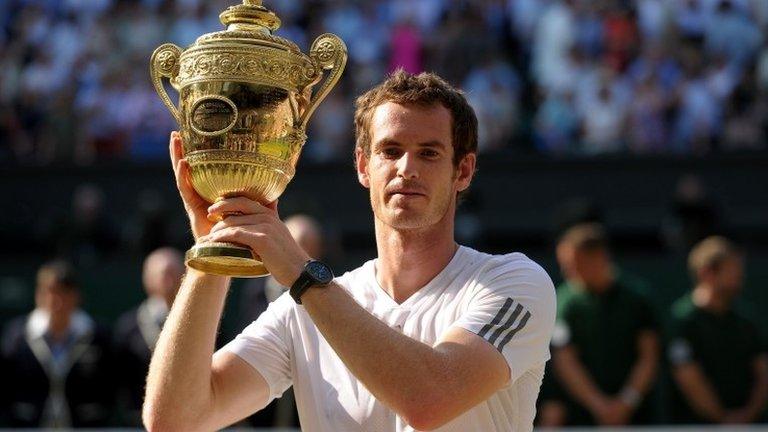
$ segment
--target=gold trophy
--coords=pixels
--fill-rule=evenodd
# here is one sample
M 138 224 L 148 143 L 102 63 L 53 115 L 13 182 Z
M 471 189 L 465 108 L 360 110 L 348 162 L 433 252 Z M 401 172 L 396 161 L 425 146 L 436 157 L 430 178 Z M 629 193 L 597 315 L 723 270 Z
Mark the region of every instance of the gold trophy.
M 178 123 L 181 131 L 185 157 L 190 166 L 193 186 L 202 197 L 211 202 L 227 197 L 244 196 L 263 203 L 272 202 L 280 196 L 295 173 L 296 164 L 305 141 L 307 122 L 319 104 L 339 80 L 347 60 L 346 45 L 334 34 L 322 34 L 312 44 L 309 55 L 303 54 L 293 42 L 271 34 L 280 26 L 279 17 L 261 5 L 261 0 L 244 0 L 243 4 L 229 7 L 219 15 L 227 30 L 202 35 L 185 51 L 173 44 L 163 44 L 155 50 L 150 61 L 150 73 L 155 89 Z M 205 242 L 194 245 L 186 254 L 186 262 L 192 268 L 213 274 L 246 277 L 255 277 L 269 274 L 260 260 L 247 248 L 231 243 Z M 172 87 L 179 92 L 179 107 L 174 106 L 163 86 L 162 77 L 168 78 Z M 328 74 L 321 85 L 313 94 L 312 88 L 323 79 L 324 72 Z

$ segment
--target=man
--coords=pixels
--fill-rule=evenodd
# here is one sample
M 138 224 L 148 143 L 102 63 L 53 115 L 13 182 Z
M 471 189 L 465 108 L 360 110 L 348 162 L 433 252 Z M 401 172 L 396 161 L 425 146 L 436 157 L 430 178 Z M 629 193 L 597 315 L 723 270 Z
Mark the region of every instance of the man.
M 166 247 L 154 250 L 144 260 L 142 275 L 142 281 L 147 297 L 139 306 L 125 313 L 118 319 L 115 331 L 115 340 L 117 359 L 120 372 L 117 377 L 120 390 L 120 402 L 124 422 L 133 426 L 141 426 L 141 409 L 144 391 L 144 382 L 148 369 L 151 356 L 163 325 L 180 285 L 184 270 L 183 256 L 176 249 Z
M 263 205 L 242 197 L 222 200 L 211 206 L 192 191 L 178 133 L 172 135 L 172 156 L 180 188 L 197 240 L 230 241 L 246 245 L 259 255 L 277 281 L 292 289 L 273 303 L 261 317 L 225 348 L 213 354 L 215 334 L 229 280 L 189 270 L 159 341 L 148 376 L 144 421 L 149 430 L 215 430 L 258 410 L 293 384 L 303 431 L 386 431 L 437 430 L 530 431 L 554 322 L 555 300 L 553 285 L 543 269 L 521 254 L 487 255 L 456 244 L 452 238 L 457 195 L 468 188 L 476 166 L 477 120 L 462 94 L 433 74 L 410 75 L 400 71 L 358 99 L 355 120 L 357 137 L 356 164 L 359 183 L 369 189 L 375 224 L 378 258 L 332 281 L 324 264 L 310 260 L 278 218 L 275 204 Z M 211 220 L 232 210 L 244 213 L 214 224 Z
M 606 236 L 599 224 L 581 224 L 571 228 L 564 233 L 557 247 L 557 257 L 566 281 L 558 290 L 558 322 L 553 339 L 553 365 L 565 394 L 564 418 L 567 425 L 622 425 L 650 422 L 650 404 L 644 401 L 655 380 L 658 364 L 658 334 L 651 307 L 643 297 L 631 289 L 624 278 L 619 278 L 610 258 Z
M 743 255 L 729 240 L 714 235 L 698 243 L 689 253 L 689 268 L 696 285 L 692 292 L 679 300 L 673 306 L 668 355 L 676 388 L 673 394 L 672 419 L 679 423 L 752 423 L 760 420 L 765 411 L 768 398 L 768 351 L 761 341 L 755 326 L 734 308 L 733 304 L 741 289 L 743 276 Z
M 4 366 L 2 372 L 3 391 L 10 402 L 8 417 L 12 427 L 80 428 L 108 426 L 112 411 L 114 373 L 108 334 L 100 329 L 88 315 L 79 308 L 80 297 L 77 279 L 71 266 L 67 263 L 56 261 L 44 265 L 38 270 L 35 297 L 36 307 L 33 312 L 10 323 L 2 338 L 2 355 Z

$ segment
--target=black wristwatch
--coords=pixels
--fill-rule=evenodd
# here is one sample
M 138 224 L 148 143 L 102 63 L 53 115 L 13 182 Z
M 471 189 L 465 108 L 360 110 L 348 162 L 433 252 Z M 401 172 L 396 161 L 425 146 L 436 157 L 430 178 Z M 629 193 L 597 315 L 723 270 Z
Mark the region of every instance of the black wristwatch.
M 308 288 L 315 286 L 323 287 L 328 285 L 333 280 L 334 276 L 332 271 L 329 266 L 319 261 L 311 259 L 305 263 L 303 271 L 290 288 L 289 292 L 297 304 L 301 304 L 301 297 Z

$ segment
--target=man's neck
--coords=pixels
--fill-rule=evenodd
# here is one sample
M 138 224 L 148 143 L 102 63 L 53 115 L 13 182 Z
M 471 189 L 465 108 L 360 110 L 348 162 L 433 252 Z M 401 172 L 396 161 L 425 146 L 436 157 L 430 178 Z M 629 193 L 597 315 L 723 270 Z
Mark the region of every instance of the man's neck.
M 701 284 L 694 289 L 692 295 L 692 302 L 698 307 L 712 313 L 719 314 L 723 314 L 730 310 L 731 303 L 730 299 L 718 293 L 713 287 L 707 285 Z
M 47 332 L 49 336 L 53 341 L 57 343 L 61 342 L 66 339 L 69 334 L 70 330 L 70 325 L 71 321 L 70 317 L 65 317 L 67 318 L 63 318 L 51 321 L 49 326 Z
M 424 230 L 412 230 L 400 231 L 387 226 L 377 219 L 376 224 L 376 235 L 378 255 L 376 266 L 376 278 L 379 284 L 395 302 L 399 304 L 403 302 L 434 278 L 448 265 L 458 248 L 453 236 L 453 224 L 441 223 Z
M 586 291 L 596 295 L 602 295 L 611 291 L 615 284 L 616 279 L 612 268 L 608 268 L 602 275 L 590 284 L 588 284 L 581 278 L 577 276 L 573 278 L 569 282 Z

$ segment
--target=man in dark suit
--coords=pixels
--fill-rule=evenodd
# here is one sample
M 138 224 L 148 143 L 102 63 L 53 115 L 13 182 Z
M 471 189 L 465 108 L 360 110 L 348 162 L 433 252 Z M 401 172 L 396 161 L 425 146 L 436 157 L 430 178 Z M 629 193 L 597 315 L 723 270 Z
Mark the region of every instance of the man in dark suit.
M 108 333 L 97 326 L 91 317 L 79 308 L 80 300 L 79 286 L 73 268 L 67 263 L 58 261 L 43 265 L 38 272 L 35 296 L 36 308 L 29 314 L 13 320 L 4 331 L 2 339 L 2 374 L 3 390 L 8 401 L 7 415 L 10 425 L 16 427 L 34 427 L 71 428 L 108 426 L 113 412 L 114 369 Z
M 118 377 L 119 387 L 119 400 L 121 423 L 132 426 L 141 427 L 141 409 L 143 398 L 145 381 L 152 352 L 177 291 L 180 285 L 184 270 L 183 258 L 180 252 L 172 248 L 165 247 L 155 250 L 146 257 L 143 265 L 142 280 L 148 298 L 135 308 L 123 314 L 118 320 L 115 330 L 115 345 L 120 373 Z

